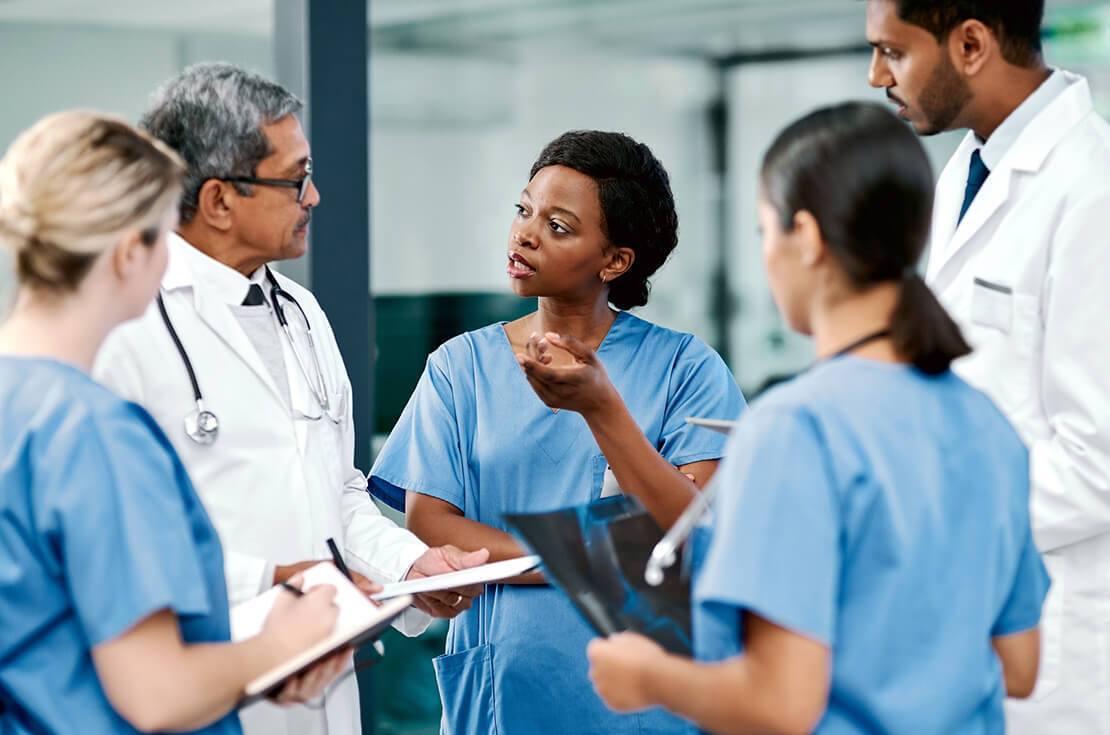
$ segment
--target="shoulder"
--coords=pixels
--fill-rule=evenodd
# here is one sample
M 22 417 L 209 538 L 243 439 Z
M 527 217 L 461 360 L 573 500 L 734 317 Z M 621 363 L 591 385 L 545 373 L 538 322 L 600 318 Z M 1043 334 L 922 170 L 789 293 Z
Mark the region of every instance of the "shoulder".
M 477 360 L 497 349 L 509 349 L 508 340 L 502 323 L 498 322 L 484 327 L 459 334 L 443 343 L 429 355 L 429 362 L 446 371 L 463 366 L 470 367 Z
M 122 398 L 87 374 L 75 368 L 59 364 L 44 363 L 35 367 L 21 383 L 18 394 L 9 403 L 8 409 L 33 422 L 33 432 L 38 435 L 41 446 L 71 448 L 77 445 L 132 435 L 156 445 L 156 425 L 143 408 Z
M 670 355 L 676 361 L 699 363 L 707 362 L 718 362 L 724 364 L 718 353 L 694 334 L 671 329 L 641 318 L 629 312 L 624 312 L 617 318 L 621 320 L 618 327 L 623 337 L 637 343 L 639 348 L 651 350 L 653 354 Z

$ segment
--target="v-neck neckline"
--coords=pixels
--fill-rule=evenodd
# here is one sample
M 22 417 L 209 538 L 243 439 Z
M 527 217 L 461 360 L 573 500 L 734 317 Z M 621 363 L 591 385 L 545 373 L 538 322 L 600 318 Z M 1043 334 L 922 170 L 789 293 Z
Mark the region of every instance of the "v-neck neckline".
M 517 361 L 515 349 L 505 328 L 509 322 L 501 320 L 499 327 L 503 345 L 508 348 L 508 354 L 528 393 L 534 396 L 552 416 L 557 416 L 561 410 L 551 408 L 545 405 L 535 393 L 531 386 L 527 381 L 527 377 Z M 626 311 L 617 311 L 614 319 L 594 353 L 600 355 L 609 343 L 619 322 L 623 321 Z

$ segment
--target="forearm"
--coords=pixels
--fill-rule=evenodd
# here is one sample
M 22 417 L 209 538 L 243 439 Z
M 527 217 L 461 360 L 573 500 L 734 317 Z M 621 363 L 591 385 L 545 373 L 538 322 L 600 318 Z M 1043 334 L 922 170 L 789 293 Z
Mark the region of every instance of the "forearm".
M 645 685 L 652 701 L 670 711 L 696 723 L 703 729 L 716 733 L 765 733 L 776 729 L 763 713 L 762 693 L 754 684 L 748 663 L 743 656 L 718 664 L 709 664 L 674 655 L 667 655 L 656 668 L 646 673 Z
M 649 513 L 663 529 L 670 528 L 698 492 L 698 487 L 667 461 L 648 440 L 617 394 L 603 406 L 583 415 L 623 492 L 639 499 Z
M 523 557 L 527 552 L 510 534 L 482 523 L 446 512 L 425 513 L 411 512 L 405 517 L 408 528 L 425 543 L 431 546 L 453 545 L 469 551 L 485 548 L 490 552 L 489 563 Z M 539 584 L 546 583 L 541 574 L 533 573 L 505 580 L 509 584 Z
M 219 719 L 232 710 L 241 697 L 248 683 L 276 663 L 274 649 L 262 635 L 240 643 L 230 643 L 185 645 L 178 641 L 168 645 L 156 643 L 154 638 L 147 638 L 150 644 L 124 654 L 132 658 L 128 664 L 115 657 L 111 666 L 98 666 L 102 682 L 113 706 L 138 729 L 145 731 L 177 731 L 198 729 Z
M 791 720 L 789 701 L 775 695 L 771 687 L 756 674 L 753 663 L 748 657 L 740 656 L 718 663 L 704 663 L 674 655 L 669 655 L 650 673 L 645 683 L 652 701 L 666 709 L 698 724 L 702 729 L 722 735 L 747 735 L 751 733 L 776 733 L 809 732 L 813 727 L 797 727 Z

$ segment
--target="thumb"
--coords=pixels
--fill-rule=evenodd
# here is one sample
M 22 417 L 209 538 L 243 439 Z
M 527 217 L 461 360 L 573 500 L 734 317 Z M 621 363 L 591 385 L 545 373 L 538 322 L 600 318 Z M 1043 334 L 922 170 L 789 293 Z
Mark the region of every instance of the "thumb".
M 489 558 L 489 551 L 483 547 L 482 549 L 463 554 L 456 558 L 456 566 L 461 569 L 479 566 L 485 564 Z

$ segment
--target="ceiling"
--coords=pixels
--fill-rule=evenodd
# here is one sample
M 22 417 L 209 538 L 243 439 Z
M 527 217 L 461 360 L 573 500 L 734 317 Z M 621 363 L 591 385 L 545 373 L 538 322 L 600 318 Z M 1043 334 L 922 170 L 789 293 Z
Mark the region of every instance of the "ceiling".
M 375 48 L 521 54 L 534 47 L 571 50 L 585 46 L 644 52 L 711 56 L 847 46 L 860 43 L 865 4 L 860 0 L 370 0 L 370 30 Z M 234 33 L 267 36 L 272 32 L 274 3 L 284 0 L 23 0 L 0 0 L 0 22 L 28 22 Z M 1079 9 L 1110 4 L 1088 0 L 1047 0 L 1050 15 L 1058 17 Z

